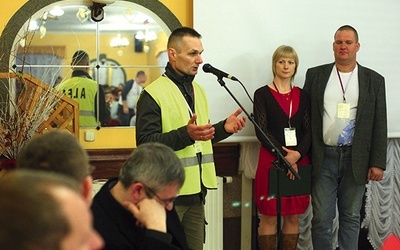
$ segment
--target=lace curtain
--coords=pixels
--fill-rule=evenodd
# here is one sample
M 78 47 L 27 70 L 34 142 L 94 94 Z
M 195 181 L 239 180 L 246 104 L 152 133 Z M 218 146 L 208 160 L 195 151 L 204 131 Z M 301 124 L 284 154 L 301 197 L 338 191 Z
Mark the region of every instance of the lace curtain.
M 54 86 L 58 76 L 61 76 L 61 72 L 62 68 L 63 60 L 65 56 L 65 46 L 30 46 L 26 52 L 19 46 L 18 52 L 15 63 L 18 67 L 16 69 L 17 71 L 22 70 L 22 65 L 24 72 L 29 74 L 43 82 L 51 86 Z
M 391 234 L 400 235 L 400 138 L 388 139 L 387 154 L 387 161 L 386 170 L 384 173 L 384 179 L 380 182 L 371 182 L 366 185 L 366 193 L 365 218 L 360 226 L 368 229 L 368 240 L 375 249 L 380 249 L 382 243 L 387 236 Z M 254 179 L 258 159 L 258 155 L 260 144 L 257 142 L 246 142 L 241 144 L 240 170 L 249 178 Z M 305 213 L 301 215 L 299 224 L 300 228 L 300 235 L 297 249 L 306 250 L 313 249 L 311 239 L 311 226 L 312 210 L 311 203 Z M 333 247 L 337 246 L 338 221 L 336 217 L 333 223 L 334 236 Z
M 386 172 L 384 174 L 384 179 L 380 182 L 370 182 L 367 186 L 367 196 L 365 209 L 366 213 L 365 219 L 362 223 L 362 227 L 368 228 L 368 239 L 375 250 L 380 248 L 384 239 L 391 234 L 400 235 L 400 155 L 400 139 L 398 138 L 388 139 Z

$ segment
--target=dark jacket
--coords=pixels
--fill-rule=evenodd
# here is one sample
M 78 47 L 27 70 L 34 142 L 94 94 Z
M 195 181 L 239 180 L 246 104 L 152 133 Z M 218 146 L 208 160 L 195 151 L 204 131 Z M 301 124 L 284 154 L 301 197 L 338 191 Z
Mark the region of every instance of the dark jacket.
M 386 169 L 387 126 L 386 100 L 385 91 L 385 78 L 373 70 L 364 67 L 358 64 L 359 97 L 357 106 L 356 123 L 352 145 L 352 167 L 354 178 L 358 184 L 363 184 L 367 183 L 367 175 L 369 167 L 377 167 Z M 308 69 L 303 89 L 309 93 L 311 100 L 312 147 L 312 153 L 313 175 L 318 175 L 321 168 L 324 156 L 324 144 L 323 139 L 322 124 L 324 108 L 324 94 L 334 63 L 332 63 Z

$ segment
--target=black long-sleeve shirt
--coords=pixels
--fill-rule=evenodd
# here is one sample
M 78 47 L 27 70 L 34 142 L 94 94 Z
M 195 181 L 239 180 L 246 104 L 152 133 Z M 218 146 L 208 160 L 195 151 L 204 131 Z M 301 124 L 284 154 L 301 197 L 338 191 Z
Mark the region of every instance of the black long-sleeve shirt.
M 284 132 L 284 128 L 288 128 L 288 116 L 282 109 L 272 94 L 268 86 L 264 86 L 258 89 L 257 89 L 254 95 L 254 118 L 261 128 L 271 141 L 283 155 L 288 154 L 281 147 L 285 145 Z M 310 105 L 309 97 L 305 91 L 300 91 L 300 100 L 298 110 L 290 119 L 291 125 L 296 128 L 297 146 L 293 147 L 288 147 L 299 152 L 302 156 L 306 155 L 309 151 L 311 143 Z M 260 131 L 256 130 L 256 135 L 264 147 L 271 151 L 272 147 L 264 138 Z

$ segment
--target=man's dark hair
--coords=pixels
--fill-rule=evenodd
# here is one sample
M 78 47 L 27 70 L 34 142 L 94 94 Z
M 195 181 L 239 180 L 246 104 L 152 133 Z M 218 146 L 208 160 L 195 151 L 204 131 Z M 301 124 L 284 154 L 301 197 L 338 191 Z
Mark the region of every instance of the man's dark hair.
M 137 72 L 136 77 L 140 77 L 146 74 L 145 73 L 143 70 L 141 70 Z
M 187 36 L 199 38 L 200 40 L 201 36 L 197 31 L 192 28 L 188 27 L 181 27 L 174 30 L 169 37 L 167 45 L 167 48 L 173 47 L 176 49 L 177 49 L 182 41 L 183 37 Z
M 88 155 L 81 145 L 77 138 L 68 132 L 63 130 L 54 130 L 32 138 L 25 146 L 24 146 L 17 156 L 16 162 L 17 168 L 43 170 L 63 174 L 71 177 L 79 182 L 83 180 L 86 175 L 90 173 Z
M 89 62 L 89 56 L 87 52 L 83 50 L 78 50 L 73 54 L 72 59 L 71 65 L 87 65 Z
M 335 40 L 336 34 L 339 30 L 340 31 L 346 30 L 353 31 L 355 36 L 356 41 L 354 42 L 358 43 L 359 39 L 358 33 L 356 29 L 353 27 L 349 25 L 344 25 L 340 27 L 339 27 L 337 31 L 335 33 L 334 38 Z

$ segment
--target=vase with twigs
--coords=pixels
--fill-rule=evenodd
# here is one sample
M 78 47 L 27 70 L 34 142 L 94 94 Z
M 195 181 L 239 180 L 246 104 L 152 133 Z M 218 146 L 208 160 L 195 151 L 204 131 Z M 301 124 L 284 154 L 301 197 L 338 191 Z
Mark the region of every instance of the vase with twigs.
M 1 160 L 0 169 L 0 177 L 7 170 L 15 168 L 15 160 L 19 152 L 30 139 L 35 135 L 43 122 L 46 121 L 54 109 L 55 105 L 60 101 L 62 94 L 58 91 L 51 87 L 45 88 L 32 88 L 32 82 L 40 82 L 40 79 L 35 78 L 23 72 L 23 66 L 18 69 L 11 67 L 8 72 L 0 73 L 0 87 L 3 92 L 0 96 L 0 152 Z M 16 56 L 16 52 L 10 52 L 10 60 L 13 60 L 12 55 Z M 23 50 L 27 53 L 29 48 Z M 24 65 L 24 59 L 21 64 Z M 4 58 L 2 54 L 0 58 Z

